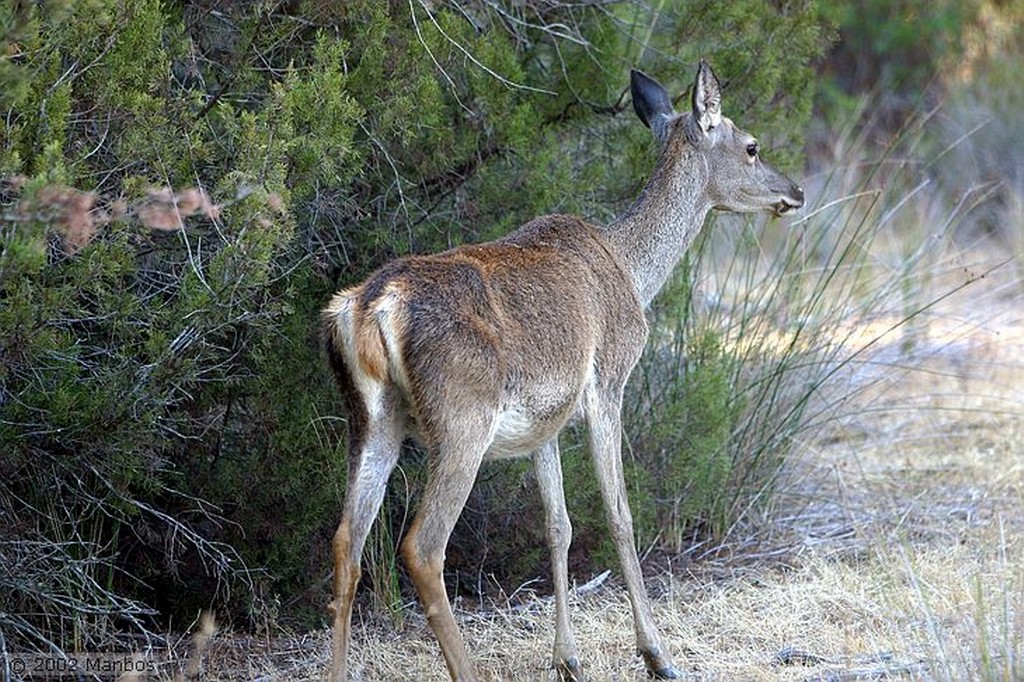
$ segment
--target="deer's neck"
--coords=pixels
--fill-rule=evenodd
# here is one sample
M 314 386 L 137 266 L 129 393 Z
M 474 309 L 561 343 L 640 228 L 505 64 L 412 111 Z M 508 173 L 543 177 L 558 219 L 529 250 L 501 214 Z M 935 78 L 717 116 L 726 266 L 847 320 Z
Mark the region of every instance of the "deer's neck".
M 637 200 L 618 220 L 605 228 L 608 241 L 623 262 L 634 284 L 645 309 L 665 283 L 677 263 L 698 234 L 712 205 L 706 191 L 708 170 L 692 147 L 682 143 L 679 149 L 665 149 L 655 170 Z

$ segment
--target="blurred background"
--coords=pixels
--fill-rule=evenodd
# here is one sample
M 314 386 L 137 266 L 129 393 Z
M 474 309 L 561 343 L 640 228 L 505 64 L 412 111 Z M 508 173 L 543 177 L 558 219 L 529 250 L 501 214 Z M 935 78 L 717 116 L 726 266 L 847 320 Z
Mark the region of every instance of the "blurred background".
M 9 2 L 0 7 L 0 628 L 8 646 L 92 649 L 181 627 L 207 607 L 232 627 L 266 633 L 322 628 L 329 593 L 330 545 L 345 489 L 346 443 L 340 401 L 319 349 L 317 315 L 329 296 L 395 256 L 495 238 L 540 213 L 571 212 L 607 224 L 637 196 L 656 158 L 649 132 L 634 117 L 628 94 L 629 68 L 640 68 L 663 83 L 685 111 L 698 59 L 707 58 L 723 84 L 723 112 L 760 138 L 765 157 L 805 184 L 810 205 L 789 219 L 716 217 L 651 309 L 652 339 L 626 397 L 626 455 L 638 540 L 648 561 L 685 565 L 724 548 L 754 552 L 769 543 L 805 458 L 821 445 L 872 429 L 870 391 L 946 351 L 973 329 L 1019 305 L 1024 153 L 1021 110 L 1024 105 L 1024 3 L 1019 0 L 777 1 L 442 0 L 264 1 L 83 0 L 76 2 Z M 453 592 L 478 601 L 528 583 L 543 592 L 548 574 L 542 515 L 528 461 L 487 464 L 449 547 L 447 583 Z M 365 612 L 400 621 L 412 594 L 393 549 L 415 504 L 429 456 L 409 446 L 366 552 Z M 571 570 L 582 578 L 615 563 L 582 436 L 570 428 L 562 443 L 575 533 Z

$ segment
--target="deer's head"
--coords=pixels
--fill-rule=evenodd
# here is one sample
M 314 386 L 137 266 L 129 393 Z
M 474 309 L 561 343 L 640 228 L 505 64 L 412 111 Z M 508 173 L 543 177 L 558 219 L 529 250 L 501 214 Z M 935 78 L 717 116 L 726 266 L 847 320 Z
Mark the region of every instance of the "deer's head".
M 693 88 L 692 111 L 683 113 L 675 113 L 669 95 L 659 83 L 637 70 L 631 71 L 631 87 L 633 106 L 640 119 L 650 128 L 666 154 L 682 154 L 682 145 L 692 148 L 686 163 L 703 163 L 707 173 L 707 194 L 716 209 L 735 212 L 767 211 L 780 215 L 804 206 L 804 193 L 801 187 L 779 171 L 762 161 L 758 142 L 755 137 L 735 126 L 732 121 L 721 114 L 721 87 L 710 66 L 701 59 Z

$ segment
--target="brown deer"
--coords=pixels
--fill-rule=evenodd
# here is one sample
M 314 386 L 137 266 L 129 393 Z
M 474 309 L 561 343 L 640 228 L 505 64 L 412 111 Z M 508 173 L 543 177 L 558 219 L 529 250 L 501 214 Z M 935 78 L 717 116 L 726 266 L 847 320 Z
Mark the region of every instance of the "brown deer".
M 638 649 L 651 676 L 666 679 L 681 677 L 658 633 L 642 579 L 622 470 L 620 413 L 624 387 L 644 347 L 648 331 L 644 311 L 701 228 L 710 210 L 783 214 L 804 205 L 803 189 L 761 160 L 757 140 L 721 115 L 719 82 L 703 59 L 696 72 L 691 111 L 677 115 L 663 86 L 637 70 L 631 73 L 632 100 L 637 115 L 652 131 L 661 151 L 656 168 L 637 201 L 617 222 L 601 228 L 569 214 L 538 217 L 498 241 L 391 261 L 358 286 L 336 293 L 322 314 L 327 354 L 348 408 L 349 448 L 348 485 L 341 521 L 334 538 L 334 628 L 330 680 L 345 680 L 352 608 L 363 547 L 406 436 L 414 437 L 429 451 L 430 471 L 420 506 L 401 544 L 402 556 L 453 680 L 477 680 L 447 596 L 443 578 L 446 545 L 484 460 L 532 454 L 543 502 L 550 547 L 556 611 L 553 665 L 562 679 L 581 680 L 582 668 L 569 619 L 567 559 L 572 531 L 564 499 L 557 435 L 569 421 L 582 416 L 588 425 L 590 450 L 633 611 Z

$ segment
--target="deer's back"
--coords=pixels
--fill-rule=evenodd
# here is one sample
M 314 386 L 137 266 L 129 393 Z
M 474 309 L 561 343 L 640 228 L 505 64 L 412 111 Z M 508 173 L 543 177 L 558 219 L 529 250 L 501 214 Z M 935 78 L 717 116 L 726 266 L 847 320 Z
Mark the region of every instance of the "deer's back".
M 443 436 L 451 411 L 472 410 L 483 404 L 498 411 L 490 456 L 514 455 L 530 450 L 553 437 L 577 410 L 585 384 L 596 379 L 624 383 L 647 339 L 644 315 L 631 282 L 599 232 L 575 216 L 545 216 L 529 223 L 499 241 L 457 248 L 440 254 L 402 258 L 385 265 L 360 286 L 342 293 L 359 319 L 377 319 L 387 354 L 387 378 L 401 389 L 421 438 L 429 443 Z

